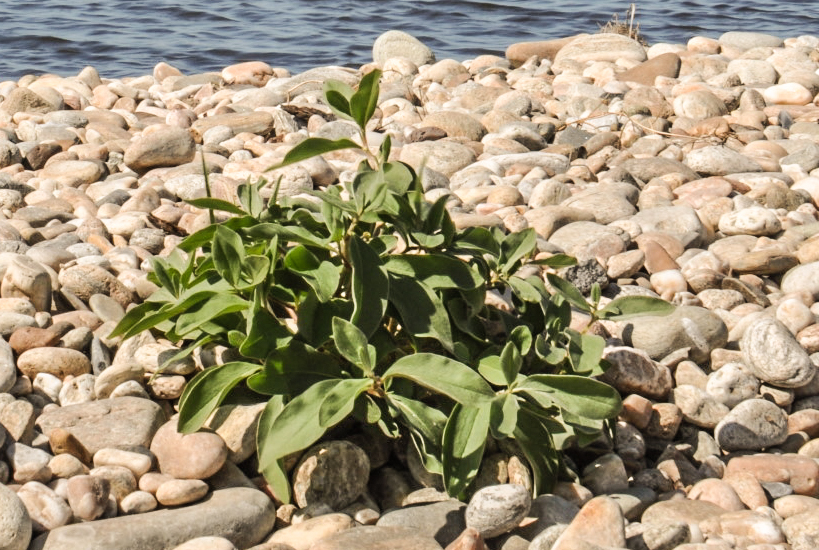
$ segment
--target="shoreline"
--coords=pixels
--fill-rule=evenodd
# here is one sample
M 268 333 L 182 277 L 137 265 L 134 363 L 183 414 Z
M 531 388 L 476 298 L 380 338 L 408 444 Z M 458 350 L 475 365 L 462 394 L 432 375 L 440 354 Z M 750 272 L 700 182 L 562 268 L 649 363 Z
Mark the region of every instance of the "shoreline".
M 374 548 L 389 539 L 395 547 L 465 550 L 673 549 L 811 550 L 819 536 L 819 186 L 819 36 L 784 39 L 758 33 L 730 32 L 717 39 L 694 37 L 685 45 L 656 44 L 648 48 L 623 34 L 593 34 L 509 46 L 505 57 L 485 55 L 466 61 L 436 59 L 431 49 L 408 34 L 390 30 L 374 43 L 374 61 L 357 69 L 321 66 L 296 74 L 257 61 L 232 65 L 218 72 L 185 75 L 169 64 L 158 63 L 151 74 L 110 80 L 88 67 L 75 76 L 30 76 L 0 83 L 0 320 L 0 517 L 13 527 L 0 531 L 0 548 L 60 550 L 142 548 L 264 550 Z M 597 323 L 592 330 L 608 339 L 604 357 L 612 366 L 603 377 L 625 400 L 616 435 L 588 452 L 569 449 L 579 480 L 559 482 L 553 493 L 530 499 L 531 474 L 515 449 L 495 441 L 467 505 L 446 498 L 437 479 L 389 440 L 350 434 L 371 465 L 367 479 L 344 480 L 332 462 L 324 471 L 296 465 L 293 478 L 316 491 L 297 505 L 276 505 L 253 465 L 258 405 L 225 406 L 207 434 L 177 435 L 174 405 L 194 373 L 217 360 L 200 353 L 154 378 L 160 363 L 176 346 L 149 333 L 124 341 L 108 336 L 127 308 L 148 298 L 158 287 L 147 278 L 151 257 L 168 255 L 186 236 L 210 224 L 208 213 L 183 202 L 204 196 L 203 161 L 208 167 L 213 196 L 235 203 L 239 183 L 260 178 L 304 137 L 349 138 L 355 134 L 320 101 L 322 82 L 333 78 L 354 87 L 366 70 L 382 68 L 379 123 L 367 137 L 372 146 L 391 134 L 393 157 L 420 170 L 426 198 L 443 197 L 457 227 L 535 228 L 540 255 L 567 253 L 578 258 L 581 267 L 562 273 L 578 287 L 600 281 L 605 299 L 623 295 L 655 295 L 680 306 L 670 317 Z M 280 194 L 290 196 L 349 181 L 363 155 L 344 149 L 266 175 L 281 178 Z M 575 315 L 578 330 L 589 321 Z M 186 531 L 166 528 L 177 521 Z

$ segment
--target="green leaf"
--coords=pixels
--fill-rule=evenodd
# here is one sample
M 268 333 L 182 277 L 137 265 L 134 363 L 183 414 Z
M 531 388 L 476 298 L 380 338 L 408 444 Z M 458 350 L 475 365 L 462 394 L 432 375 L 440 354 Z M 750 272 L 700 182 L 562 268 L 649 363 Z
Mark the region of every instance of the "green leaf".
M 363 77 L 360 82 L 357 91 L 350 99 L 350 113 L 361 129 L 364 129 L 367 123 L 374 113 L 376 108 L 379 92 L 379 81 L 381 74 L 380 70 L 375 69 Z
M 341 276 L 339 267 L 328 261 L 322 261 L 305 246 L 301 245 L 293 248 L 285 255 L 284 264 L 288 270 L 301 276 L 314 290 L 320 302 L 324 303 L 331 299 L 337 290 Z
M 531 261 L 537 265 L 544 265 L 556 269 L 573 266 L 577 264 L 577 260 L 573 257 L 565 254 L 555 254 L 550 257 Z
M 400 358 L 386 371 L 382 377 L 385 381 L 393 377 L 406 378 L 435 392 L 443 394 L 460 403 L 472 406 L 488 402 L 496 395 L 480 375 L 464 364 L 440 355 L 429 353 L 417 353 Z
M 537 288 L 528 281 L 516 276 L 510 276 L 507 281 L 509 285 L 519 299 L 524 302 L 537 303 L 543 299 L 543 295 L 539 292 Z
M 675 306 L 668 302 L 659 298 L 644 296 L 624 296 L 613 300 L 603 308 L 597 312 L 598 318 L 608 320 L 623 320 L 635 317 L 649 315 L 667 315 L 671 313 L 675 310 Z
M 514 342 L 508 341 L 502 350 L 500 358 L 501 366 L 507 386 L 512 385 L 516 380 L 523 362 L 522 358 L 518 349 Z
M 294 226 L 285 226 L 274 223 L 261 223 L 247 229 L 246 234 L 249 238 L 264 240 L 271 240 L 278 237 L 281 242 L 293 242 L 315 247 L 329 250 L 328 245 L 329 241 L 302 227 Z
M 235 232 L 222 225 L 217 225 L 213 239 L 211 252 L 213 260 L 214 266 L 221 277 L 225 279 L 230 285 L 234 287 L 238 284 L 242 269 L 242 265 L 245 257 L 245 252 L 244 245 L 240 236 Z
M 260 190 L 268 183 L 266 179 L 260 178 L 254 185 L 249 182 L 239 185 L 237 189 L 237 194 L 240 203 L 247 214 L 257 219 L 264 209 L 264 202 L 260 194 Z
M 415 430 L 429 442 L 439 446 L 447 418 L 442 412 L 420 401 L 412 399 L 393 393 L 388 393 L 388 401 L 399 410 L 408 428 Z
M 564 298 L 572 305 L 582 311 L 588 313 L 592 313 L 591 306 L 576 287 L 564 279 L 551 273 L 547 273 L 547 279 L 550 285 Z
M 195 207 L 203 209 L 223 211 L 241 216 L 249 214 L 232 203 L 221 199 L 202 197 L 204 198 L 188 199 L 185 202 Z
M 533 491 L 535 495 L 550 492 L 556 481 L 561 462 L 555 448 L 550 434 L 538 417 L 530 412 L 526 407 L 521 407 L 518 413 L 517 426 L 514 432 L 514 437 L 527 459 L 533 474 Z
M 501 245 L 501 271 L 505 274 L 510 273 L 518 268 L 520 260 L 534 251 L 536 246 L 536 232 L 531 227 L 522 231 L 511 233 L 505 237 Z
M 405 195 L 415 180 L 415 174 L 410 166 L 402 162 L 385 162 L 382 167 L 385 182 L 389 189 L 398 195 Z
M 241 275 L 243 284 L 238 286 L 242 289 L 255 287 L 265 282 L 270 272 L 271 263 L 269 257 L 258 255 L 250 255 L 245 258 L 242 266 Z
M 175 330 L 178 335 L 183 336 L 197 329 L 219 317 L 227 314 L 245 310 L 249 308 L 251 304 L 246 300 L 238 296 L 231 294 L 214 294 L 205 302 L 193 309 L 189 309 L 187 313 L 181 314 L 176 321 Z
M 390 281 L 378 255 L 371 247 L 357 236 L 350 238 L 348 250 L 350 263 L 352 267 L 352 295 L 354 306 L 354 310 L 351 321 L 369 338 L 381 324 L 387 305 L 390 292 Z
M 509 340 L 514 342 L 521 354 L 521 355 L 526 356 L 529 352 L 531 348 L 533 340 L 531 330 L 527 327 L 523 325 L 514 328 L 509 335 Z
M 453 352 L 454 344 L 451 325 L 448 313 L 440 297 L 431 289 L 421 281 L 414 278 L 399 276 L 391 276 L 389 300 L 399 312 L 403 328 L 411 335 L 417 338 L 424 337 L 435 338 L 448 351 Z
M 379 161 L 382 166 L 388 162 L 389 157 L 391 150 L 391 137 L 389 133 L 385 133 L 384 138 L 379 148 Z
M 394 254 L 389 256 L 384 263 L 387 270 L 392 274 L 413 278 L 419 280 L 432 289 L 456 288 L 466 290 L 476 289 L 486 282 L 467 263 L 460 259 L 442 254 L 431 253 L 429 254 Z
M 314 383 L 329 379 L 337 379 L 343 375 L 336 356 L 319 352 L 304 343 L 294 339 L 285 346 L 278 348 L 269 354 L 263 371 L 248 379 L 248 386 L 255 391 L 264 395 L 287 394 L 297 394 L 311 387 Z
M 361 393 L 372 386 L 373 382 L 369 377 L 362 379 L 353 379 L 339 380 L 331 390 L 327 391 L 319 410 L 319 425 L 326 430 L 335 425 L 344 419 L 352 413 L 356 400 Z
M 519 406 L 517 397 L 511 393 L 505 393 L 497 396 L 491 403 L 490 408 L 490 429 L 492 434 L 495 439 L 504 439 L 512 436 L 517 423 L 517 419 Z
M 320 410 L 325 397 L 339 382 L 338 378 L 315 383 L 288 403 L 282 410 L 269 427 L 267 437 L 271 438 L 278 443 L 270 452 L 268 456 L 268 460 L 274 460 L 304 449 L 316 442 L 324 433 L 327 427 L 320 424 Z
M 366 335 L 355 325 L 339 317 L 333 317 L 332 321 L 333 339 L 335 341 L 336 347 L 343 357 L 355 365 L 361 368 L 365 375 L 371 373 L 375 365 L 375 348 L 369 344 Z
M 284 160 L 279 164 L 268 168 L 267 171 L 278 169 L 310 158 L 330 152 L 345 149 L 361 149 L 361 146 L 349 139 L 330 140 L 325 138 L 315 138 L 306 139 L 295 146 L 286 154 Z
M 507 384 L 506 377 L 501 362 L 500 356 L 492 354 L 481 358 L 477 368 L 478 372 L 491 384 L 498 386 L 506 386 Z
M 261 365 L 243 362 L 232 362 L 219 366 L 209 368 L 197 374 L 191 382 L 187 384 L 180 398 L 179 405 L 179 431 L 183 433 L 193 433 L 199 429 L 237 383 L 262 369 Z
M 352 87 L 341 81 L 331 79 L 324 82 L 323 87 L 324 98 L 335 115 L 340 118 L 353 121 L 351 114 L 349 102 L 355 92 Z
M 602 382 L 584 376 L 541 374 L 527 377 L 525 381 L 518 384 L 514 391 L 539 392 L 547 394 L 548 398 L 563 409 L 577 415 L 594 419 L 603 419 L 614 418 L 619 414 L 622 404 L 619 393 L 612 387 Z
M 319 347 L 332 337 L 332 317 L 350 318 L 354 308 L 352 300 L 336 298 L 321 304 L 315 292 L 311 290 L 299 304 L 297 325 L 300 336 L 308 343 L 315 347 Z
M 263 361 L 276 349 L 287 344 L 292 337 L 292 333 L 278 319 L 265 309 L 256 309 L 248 318 L 248 324 L 247 335 L 239 346 L 239 351 L 243 356 L 258 359 Z
M 287 473 L 284 468 L 284 462 L 282 458 L 276 458 L 272 457 L 278 444 L 276 440 L 270 436 L 270 428 L 275 420 L 284 408 L 284 396 L 277 395 L 270 399 L 260 415 L 256 436 L 259 467 L 260 472 L 271 487 L 276 497 L 284 503 L 289 503 L 291 498 L 291 489 Z
M 482 460 L 490 421 L 490 406 L 476 407 L 456 404 L 451 413 L 443 434 L 443 474 L 445 487 L 450 496 L 458 497 L 477 474 Z
M 584 374 L 590 374 L 599 369 L 600 362 L 602 358 L 604 350 L 606 344 L 605 339 L 599 336 L 584 333 L 580 335 L 580 343 L 582 351 L 579 362 L 575 366 L 575 371 Z

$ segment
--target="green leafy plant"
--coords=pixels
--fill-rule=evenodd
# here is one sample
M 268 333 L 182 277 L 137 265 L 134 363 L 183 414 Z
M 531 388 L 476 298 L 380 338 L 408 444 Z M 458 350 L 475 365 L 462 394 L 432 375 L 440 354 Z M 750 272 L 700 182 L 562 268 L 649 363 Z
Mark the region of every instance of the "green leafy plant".
M 617 391 L 592 377 L 603 372 L 603 338 L 569 328 L 572 306 L 598 318 L 612 319 L 639 310 L 667 311 L 667 302 L 624 298 L 598 309 L 599 293 L 590 305 L 571 284 L 550 275 L 551 293 L 539 275 L 541 265 L 560 267 L 575 263 L 564 254 L 536 261 L 536 235 L 531 229 L 508 235 L 498 229 L 456 229 L 446 209 L 446 197 L 431 204 L 424 199 L 418 176 L 408 165 L 390 160 L 390 137 L 385 136 L 376 154 L 369 149 L 365 127 L 375 113 L 380 72 L 374 70 L 362 79 L 357 90 L 333 81 L 324 86 L 325 99 L 337 117 L 354 121 L 361 133 L 358 141 L 308 138 L 291 149 L 279 167 L 339 149 L 359 149 L 366 157 L 351 182 L 301 197 L 273 197 L 265 204 L 259 192 L 268 182 L 244 183 L 238 189 L 239 205 L 211 198 L 188 201 L 195 206 L 232 215 L 191 235 L 168 258 L 155 258 L 150 278 L 161 288 L 126 314 L 113 333 L 128 338 L 150 328 L 181 345 L 175 360 L 201 347 L 216 344 L 231 348 L 237 360 L 204 369 L 190 381 L 179 400 L 180 431 L 196 432 L 219 405 L 236 392 L 267 402 L 258 426 L 257 445 L 259 468 L 282 501 L 291 497 L 284 459 L 311 446 L 342 421 L 350 418 L 391 438 L 408 436 L 427 470 L 441 475 L 448 493 L 461 496 L 478 471 L 488 437 L 514 440 L 532 468 L 535 493 L 547 491 L 564 470 L 561 450 L 596 439 L 621 408 Z M 486 300 L 490 291 L 506 301 L 508 308 Z

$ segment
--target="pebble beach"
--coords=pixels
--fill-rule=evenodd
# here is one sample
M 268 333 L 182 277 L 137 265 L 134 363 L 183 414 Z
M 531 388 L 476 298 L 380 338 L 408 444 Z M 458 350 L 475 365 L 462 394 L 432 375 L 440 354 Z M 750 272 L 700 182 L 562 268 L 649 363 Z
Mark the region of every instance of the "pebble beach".
M 752 32 L 727 32 L 718 38 L 693 37 L 684 44 L 646 44 L 624 34 L 602 33 L 510 45 L 504 56 L 484 55 L 469 60 L 437 59 L 433 50 L 405 32 L 389 31 L 374 41 L 372 62 L 355 69 L 329 65 L 297 73 L 259 61 L 231 65 L 218 72 L 187 74 L 161 61 L 151 74 L 109 79 L 90 66 L 73 75 L 29 75 L 0 86 L 0 550 L 815 550 L 819 536 L 819 36 L 780 37 Z M 221 361 L 210 349 L 156 372 L 177 347 L 149 332 L 127 340 L 109 337 L 118 320 L 157 289 L 147 278 L 152 257 L 170 254 L 184 237 L 210 224 L 209 213 L 184 202 L 205 196 L 204 163 L 214 197 L 237 203 L 236 187 L 249 179 L 281 177 L 280 195 L 294 196 L 350 180 L 364 156 L 353 150 L 337 151 L 271 172 L 292 147 L 308 137 L 354 138 L 356 128 L 334 116 L 322 100 L 321 85 L 330 78 L 355 86 L 366 72 L 383 70 L 378 110 L 367 139 L 375 147 L 389 134 L 393 157 L 418 169 L 429 201 L 445 196 L 455 225 L 537 231 L 539 255 L 570 253 L 580 263 L 561 274 L 586 292 L 597 281 L 606 300 L 625 295 L 658 296 L 678 306 L 671 315 L 598 322 L 591 330 L 607 339 L 605 381 L 621 392 L 623 407 L 614 436 L 568 455 L 578 476 L 533 499 L 531 473 L 515 448 L 493 441 L 465 503 L 450 499 L 407 444 L 351 433 L 321 442 L 292 463 L 295 504 L 282 504 L 271 494 L 255 463 L 255 430 L 263 405 L 224 405 L 198 434 L 177 434 L 175 406 L 185 386 L 197 372 Z M 572 322 L 580 329 L 589 321 L 577 314 Z

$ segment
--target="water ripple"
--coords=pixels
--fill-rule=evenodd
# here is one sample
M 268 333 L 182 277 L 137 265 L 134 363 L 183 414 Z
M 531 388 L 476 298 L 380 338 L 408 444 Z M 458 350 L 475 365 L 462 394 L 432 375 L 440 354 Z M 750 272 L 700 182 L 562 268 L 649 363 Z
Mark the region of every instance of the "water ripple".
M 372 42 L 387 29 L 399 29 L 412 33 L 433 48 L 438 58 L 466 59 L 482 53 L 501 53 L 513 42 L 557 38 L 581 32 L 595 32 L 617 12 L 622 20 L 627 2 L 616 0 L 580 0 L 570 4 L 527 0 L 284 0 L 154 0 L 145 3 L 128 0 L 92 0 L 74 4 L 66 0 L 19 0 L 0 4 L 0 80 L 15 79 L 27 73 L 77 74 L 85 65 L 94 65 L 104 77 L 136 76 L 149 73 L 158 61 L 168 61 L 187 73 L 215 70 L 236 62 L 256 59 L 297 71 L 320 65 L 358 65 L 370 61 Z M 797 0 L 773 3 L 761 0 L 712 3 L 706 0 L 648 0 L 638 5 L 637 23 L 648 42 L 684 42 L 696 34 L 715 37 L 728 30 L 751 30 L 785 37 L 818 33 L 819 15 Z

